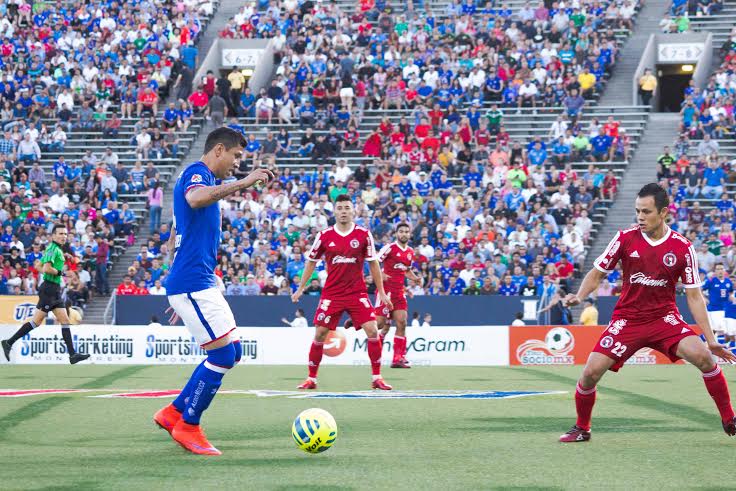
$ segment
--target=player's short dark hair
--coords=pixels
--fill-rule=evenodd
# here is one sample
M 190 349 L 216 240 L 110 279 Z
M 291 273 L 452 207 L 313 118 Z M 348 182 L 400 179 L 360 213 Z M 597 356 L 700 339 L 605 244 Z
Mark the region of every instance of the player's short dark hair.
M 56 233 L 58 229 L 67 229 L 66 225 L 59 223 L 58 223 L 54 225 L 52 231 L 52 235 Z
M 228 150 L 236 146 L 239 146 L 245 148 L 247 143 L 242 133 L 227 127 L 221 127 L 210 132 L 206 139 L 204 151 L 205 154 L 209 153 L 216 145 L 221 144 Z
M 658 212 L 660 212 L 669 205 L 669 198 L 664 188 L 656 183 L 649 183 L 642 187 L 636 197 L 642 198 L 650 196 L 654 197 L 655 206 Z
M 346 194 L 342 194 L 338 196 L 337 197 L 335 200 L 336 203 L 341 202 L 352 202 L 351 197 Z
M 396 227 L 396 229 L 397 233 L 400 229 L 405 227 L 411 229 L 410 225 L 406 222 L 400 222 Z

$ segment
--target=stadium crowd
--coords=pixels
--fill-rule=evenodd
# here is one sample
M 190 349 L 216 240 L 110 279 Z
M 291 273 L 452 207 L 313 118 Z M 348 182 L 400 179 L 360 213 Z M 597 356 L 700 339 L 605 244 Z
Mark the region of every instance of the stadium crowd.
M 271 2 L 265 10 L 246 4 L 219 34 L 224 37 L 275 37 L 281 61 L 272 85 L 253 95 L 238 70 L 215 82 L 219 94 L 246 123 L 230 123 L 248 136 L 242 173 L 254 162 L 270 166 L 279 158 L 303 157 L 306 168 L 281 170 L 279 180 L 264 195 L 244 194 L 224 207 L 222 256 L 218 273 L 228 294 L 289 294 L 298 282 L 314 232 L 332 223 L 332 203 L 339 194 L 349 193 L 355 197 L 358 223 L 370 227 L 380 245 L 391 241 L 392 226 L 404 220 L 413 226 L 418 270 L 424 282 L 408 286 L 411 294 L 539 294 L 569 283 L 584 254 L 592 226 L 591 211 L 616 194 L 617 178 L 594 165 L 579 175 L 569 164 L 573 161 L 605 161 L 628 158 L 630 139 L 614 118 L 584 122 L 578 117 L 587 97 L 592 97 L 614 64 L 617 50 L 612 28 L 629 27 L 635 11 L 634 3 L 586 3 L 580 8 L 526 7 L 517 13 L 468 3 L 451 5 L 440 20 L 427 10 L 392 16 L 378 3 L 363 2 L 357 12 L 342 13 L 334 3 L 306 4 Z M 525 106 L 541 109 L 565 106 L 546 137 L 523 142 L 511 140 L 503 125 L 504 113 Z M 408 114 L 397 124 L 386 118 L 364 138 L 357 129 L 368 109 L 402 109 Z M 130 293 L 143 290 L 132 285 L 155 282 L 152 257 L 147 264 L 135 263 L 121 288 Z M 358 149 L 364 158 L 358 169 L 349 168 L 342 154 Z M 248 131 L 252 122 L 274 129 L 262 138 Z M 307 292 L 318 295 L 325 272 L 319 271 Z M 306 129 L 298 141 L 287 132 L 297 124 Z M 169 231 L 166 227 L 154 248 L 160 248 Z M 148 246 L 139 259 L 144 260 L 152 251 Z
M 721 66 L 716 69 L 702 91 L 691 84 L 685 91 L 681 112 L 680 134 L 673 148 L 666 147 L 657 160 L 658 178 L 669 191 L 671 198 L 672 227 L 685 235 L 695 244 L 701 269 L 707 273 L 712 272 L 716 263 L 723 263 L 728 273 L 736 272 L 736 246 L 734 232 L 736 225 L 736 215 L 734 207 L 734 192 L 736 188 L 736 159 L 731 144 L 736 134 L 736 121 L 733 110 L 733 101 L 736 94 L 736 50 L 732 45 L 727 52 Z M 726 145 L 726 151 L 722 150 L 721 144 Z
M 178 155 L 178 138 L 172 129 L 186 128 L 193 114 L 187 106 L 197 55 L 194 43 L 214 5 L 212 1 L 146 2 L 31 2 L 20 0 L 0 4 L 0 126 L 0 198 L 4 201 L 0 213 L 3 229 L 0 244 L 5 255 L 0 293 L 32 295 L 36 291 L 40 259 L 54 221 L 64 223 L 69 230 L 67 257 L 67 296 L 76 306 L 85 306 L 94 287 L 100 294 L 110 293 L 105 274 L 116 236 L 132 243 L 137 219 L 118 194 L 147 193 L 154 210 L 160 181 L 155 162 L 164 157 Z M 137 119 L 128 148 L 140 161 L 129 169 L 111 147 L 101 153 L 89 150 L 80 158 L 65 158 L 68 140 L 99 140 L 119 137 L 125 117 Z M 175 92 L 183 100 L 165 109 L 158 103 Z

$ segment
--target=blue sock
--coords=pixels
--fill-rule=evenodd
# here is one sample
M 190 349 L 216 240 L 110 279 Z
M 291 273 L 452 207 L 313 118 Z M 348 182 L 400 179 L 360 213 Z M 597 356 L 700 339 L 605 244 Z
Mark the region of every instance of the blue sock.
M 198 374 L 204 366 L 204 360 L 196 367 L 187 383 L 176 398 L 172 403 L 176 409 L 180 412 L 184 412 L 185 408 L 194 385 L 194 381 L 198 379 Z
M 193 375 L 190 397 L 186 404 L 186 409 L 183 413 L 183 418 L 186 423 L 195 425 L 199 424 L 202 413 L 206 410 L 215 396 L 221 384 L 222 379 L 227 371 L 235 365 L 235 349 L 232 343 L 222 347 L 208 351 L 207 359 L 203 362 L 202 367 L 197 369 Z

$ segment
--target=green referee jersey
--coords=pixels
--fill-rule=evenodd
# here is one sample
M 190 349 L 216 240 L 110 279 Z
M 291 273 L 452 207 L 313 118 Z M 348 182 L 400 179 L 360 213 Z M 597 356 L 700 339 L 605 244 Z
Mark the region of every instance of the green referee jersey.
M 59 246 L 54 242 L 50 242 L 47 246 L 41 259 L 41 264 L 50 263 L 53 268 L 60 272 L 62 271 L 65 263 L 65 259 L 64 254 Z M 51 275 L 43 273 L 43 277 L 44 281 L 53 282 L 51 283 L 61 284 L 61 275 Z

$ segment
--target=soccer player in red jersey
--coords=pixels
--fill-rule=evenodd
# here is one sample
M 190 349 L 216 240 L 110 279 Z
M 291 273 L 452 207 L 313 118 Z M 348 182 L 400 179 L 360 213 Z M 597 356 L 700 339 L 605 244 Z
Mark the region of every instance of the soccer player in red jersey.
M 669 201 L 666 191 L 655 182 L 644 186 L 638 193 L 635 204 L 637 226 L 618 232 L 606 249 L 594 262 L 594 267 L 585 277 L 577 293 L 567 295 L 564 302 L 574 306 L 598 288 L 598 284 L 621 262 L 623 270 L 623 289 L 607 328 L 601 335 L 584 368 L 576 387 L 575 400 L 578 421 L 569 431 L 560 437 L 560 442 L 584 442 L 590 440 L 591 415 L 596 396 L 596 385 L 608 369 L 617 372 L 629 357 L 645 346 L 667 355 L 673 362 L 683 358 L 701 370 L 707 391 L 714 400 L 720 414 L 724 431 L 730 436 L 736 435 L 736 421 L 726 380 L 718 364 L 713 361 L 712 354 L 728 362 L 736 362 L 736 357 L 716 340 L 709 322 L 701 289 L 702 284 L 695 249 L 687 239 L 666 225 Z M 706 342 L 702 342 L 680 315 L 675 300 L 675 289 L 679 280 L 685 288 L 688 306 L 696 322 L 702 329 Z
M 309 377 L 297 388 L 302 389 L 316 389 L 318 369 L 322 358 L 325 339 L 330 331 L 334 331 L 343 313 L 348 313 L 356 329 L 363 329 L 367 336 L 367 349 L 371 364 L 373 377 L 372 388 L 391 391 L 391 386 L 385 383 L 380 374 L 382 346 L 379 340 L 374 309 L 369 299 L 363 275 L 364 261 L 369 261 L 370 272 L 377 288 L 378 299 L 391 309 L 392 303 L 384 291 L 380 267 L 376 254 L 374 241 L 370 231 L 353 223 L 354 209 L 351 199 L 346 195 L 339 195 L 335 201 L 334 210 L 336 224 L 324 230 L 318 234 L 307 256 L 308 261 L 302 275 L 301 283 L 292 296 L 292 302 L 297 303 L 314 271 L 316 263 L 321 259 L 325 260 L 328 275 L 321 295 L 320 302 L 313 321 L 316 327 L 316 334 L 309 353 Z
M 405 292 L 405 280 L 407 276 L 414 281 L 422 281 L 411 269 L 415 255 L 413 249 L 408 244 L 412 230 L 408 224 L 401 222 L 396 228 L 396 240 L 384 246 L 378 253 L 378 259 L 382 264 L 383 282 L 386 293 L 393 303 L 393 309 L 383 304 L 377 295 L 375 312 L 380 333 L 379 337 L 382 343 L 390 328 L 390 319 L 396 324 L 396 333 L 394 337 L 394 347 L 392 368 L 410 368 L 410 364 L 405 358 L 407 342 L 406 338 L 407 312 L 408 307 Z

